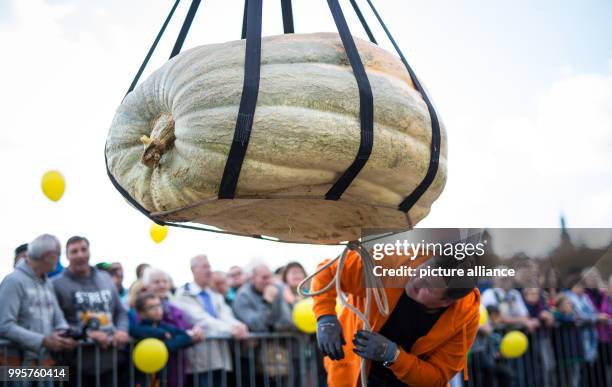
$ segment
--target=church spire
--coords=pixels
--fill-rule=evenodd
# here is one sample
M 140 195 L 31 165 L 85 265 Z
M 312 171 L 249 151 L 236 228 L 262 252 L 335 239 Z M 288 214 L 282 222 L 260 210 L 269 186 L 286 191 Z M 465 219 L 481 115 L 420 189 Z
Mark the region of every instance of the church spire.
M 561 237 L 561 241 L 566 243 L 570 242 L 570 238 L 569 234 L 567 230 L 565 217 L 563 213 L 561 213 L 560 218 Z

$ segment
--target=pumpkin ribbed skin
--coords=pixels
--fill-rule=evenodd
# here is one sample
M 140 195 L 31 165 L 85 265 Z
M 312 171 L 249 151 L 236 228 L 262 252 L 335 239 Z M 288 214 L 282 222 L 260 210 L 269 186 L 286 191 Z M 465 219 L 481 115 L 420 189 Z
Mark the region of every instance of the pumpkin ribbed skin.
M 276 35 L 263 39 L 260 88 L 250 141 L 237 186 L 236 200 L 217 200 L 218 190 L 234 132 L 243 82 L 245 40 L 197 47 L 174 57 L 130 93 L 118 108 L 107 139 L 106 153 L 110 172 L 131 196 L 161 220 L 198 222 L 241 234 L 274 236 L 283 240 L 313 243 L 334 243 L 358 238 L 362 228 L 399 228 L 414 225 L 428 213 L 432 202 L 441 194 L 446 178 L 446 138 L 443 127 L 439 170 L 433 183 L 408 214 L 397 210 L 398 204 L 415 189 L 427 172 L 430 158 L 431 124 L 426 105 L 414 88 L 407 72 L 400 60 L 377 46 L 359 39 L 355 40 L 371 84 L 374 98 L 374 143 L 371 158 L 338 202 L 323 200 L 325 193 L 353 161 L 359 147 L 360 131 L 358 89 L 339 36 L 333 33 Z

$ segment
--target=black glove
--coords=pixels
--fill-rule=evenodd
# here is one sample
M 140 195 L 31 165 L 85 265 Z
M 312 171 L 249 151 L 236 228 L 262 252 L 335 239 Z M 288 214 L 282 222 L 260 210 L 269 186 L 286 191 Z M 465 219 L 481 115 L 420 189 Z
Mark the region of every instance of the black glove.
M 398 349 L 397 345 L 385 337 L 377 333 L 364 330 L 360 330 L 356 332 L 353 340 L 354 348 L 354 352 L 362 358 L 380 362 L 390 362 L 394 360 Z
M 322 315 L 317 322 L 317 338 L 318 346 L 322 353 L 327 356 L 332 360 L 339 360 L 344 358 L 344 353 L 342 347 L 346 343 L 343 337 L 341 325 L 336 315 Z

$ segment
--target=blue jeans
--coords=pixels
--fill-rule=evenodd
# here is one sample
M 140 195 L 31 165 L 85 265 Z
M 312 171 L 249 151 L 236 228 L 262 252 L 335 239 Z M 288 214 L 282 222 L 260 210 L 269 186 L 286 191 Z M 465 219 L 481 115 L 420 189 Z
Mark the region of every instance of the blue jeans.
M 226 370 L 211 370 L 213 371 L 204 372 L 192 375 L 195 380 L 190 380 L 186 387 L 192 387 L 190 386 L 199 387 L 217 387 L 222 386 L 223 374 L 225 373 L 226 385 L 228 382 L 228 376 Z

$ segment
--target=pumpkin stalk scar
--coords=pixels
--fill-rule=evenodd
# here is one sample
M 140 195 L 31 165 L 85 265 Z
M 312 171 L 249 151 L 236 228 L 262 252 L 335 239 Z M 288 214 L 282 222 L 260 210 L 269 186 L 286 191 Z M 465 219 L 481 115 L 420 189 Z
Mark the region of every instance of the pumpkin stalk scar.
M 152 121 L 153 128 L 149 136 L 143 135 L 140 139 L 145 147 L 144 151 L 141 157 L 141 163 L 150 168 L 154 168 L 158 166 L 162 156 L 173 144 L 175 139 L 174 128 L 174 121 L 171 115 L 166 113 L 162 113 Z

